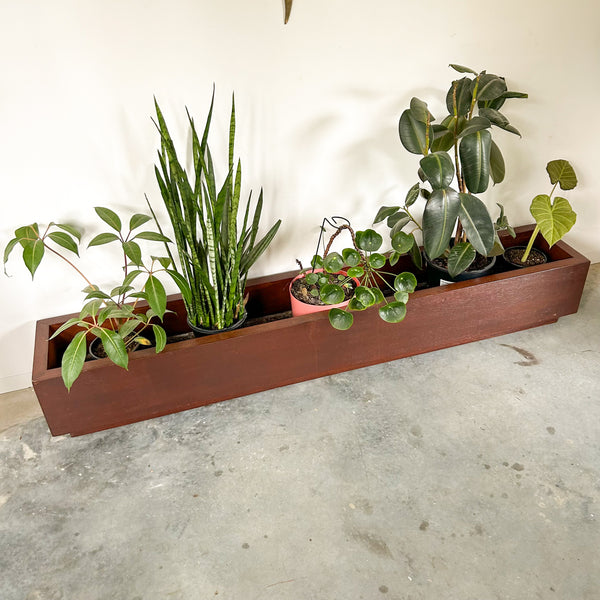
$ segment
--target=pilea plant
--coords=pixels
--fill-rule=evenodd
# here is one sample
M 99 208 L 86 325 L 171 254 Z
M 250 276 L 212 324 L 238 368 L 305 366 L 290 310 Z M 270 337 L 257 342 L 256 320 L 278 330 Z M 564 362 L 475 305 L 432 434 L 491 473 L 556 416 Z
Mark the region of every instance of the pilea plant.
M 451 276 L 456 276 L 469 267 L 479 253 L 484 256 L 501 254 L 503 250 L 486 205 L 475 195 L 487 191 L 490 180 L 495 184 L 502 182 L 505 176 L 505 164 L 500 149 L 492 138 L 493 126 L 520 136 L 518 131 L 500 111 L 507 99 L 528 97 L 525 93 L 509 91 L 504 78 L 484 71 L 478 73 L 470 68 L 452 64 L 452 69 L 466 76 L 452 82 L 446 96 L 447 115 L 437 124 L 426 103 L 416 97 L 411 100 L 410 107 L 403 112 L 399 121 L 399 133 L 402 144 L 411 153 L 421 155 L 418 173 L 420 181 L 409 190 L 404 206 L 381 207 L 375 222 L 387 219 L 392 239 L 409 223 L 414 229 L 409 234 L 415 247 L 414 228 L 422 229 L 424 250 L 430 260 L 445 256 Z M 426 200 L 421 225 L 407 209 L 418 199 L 420 193 Z M 423 182 L 430 187 L 421 187 Z
M 379 304 L 379 315 L 382 320 L 391 323 L 398 323 L 405 318 L 409 294 L 416 290 L 417 282 L 415 275 L 407 271 L 397 275 L 382 270 L 389 261 L 393 266 L 401 255 L 396 248 L 389 258 L 379 252 L 383 242 L 383 236 L 371 229 L 354 232 L 348 220 L 341 217 L 332 217 L 331 221 L 327 219 L 323 221 L 317 247 L 317 252 L 311 261 L 312 269 L 306 273 L 305 278 L 308 284 L 320 283 L 320 298 L 323 303 L 332 305 L 342 303 L 346 297 L 345 289 L 353 278 L 359 282 L 345 308 L 332 308 L 329 312 L 329 320 L 332 326 L 339 330 L 350 329 L 354 320 L 352 311 L 361 311 Z M 333 241 L 344 231 L 348 231 L 352 240 L 352 246 L 343 249 L 341 253 L 330 251 Z M 330 237 L 322 255 L 318 253 L 323 241 L 325 224 L 333 225 L 336 229 Z M 322 268 L 328 280 L 323 282 L 324 276 L 314 270 Z M 382 290 L 389 290 L 388 298 Z
M 150 328 L 154 337 L 157 354 L 165 347 L 167 338 L 164 329 L 154 321 L 162 319 L 166 311 L 166 291 L 156 274 L 169 270 L 170 258 L 152 256 L 149 263 L 144 261 L 141 248 L 136 240 L 146 240 L 168 242 L 168 238 L 153 231 L 134 232 L 152 218 L 143 214 L 135 214 L 130 218 L 128 230 L 124 233 L 121 219 L 114 211 L 103 207 L 95 207 L 96 214 L 113 230 L 94 236 L 87 248 L 117 242 L 121 247 L 124 257 L 123 276 L 119 278 L 120 284 L 108 291 L 104 291 L 94 283 L 64 254 L 64 250 L 79 256 L 81 232 L 71 225 L 50 222 L 44 230 L 36 223 L 15 229 L 15 236 L 7 245 L 4 254 L 5 274 L 7 261 L 14 248 L 21 245 L 23 261 L 33 277 L 47 252 L 54 254 L 63 260 L 79 274 L 87 284 L 83 290 L 85 303 L 78 316 L 69 319 L 53 334 L 51 339 L 70 328 L 75 327 L 77 331 L 63 354 L 61 366 L 62 379 L 69 390 L 81 372 L 87 355 L 87 334 L 101 340 L 106 356 L 118 366 L 128 369 L 128 352 L 136 344 L 151 345 L 150 340 L 143 333 Z M 147 300 L 149 308 L 143 312 L 137 308 L 139 299 Z M 133 284 L 141 275 L 145 278 L 142 286 L 136 288 Z

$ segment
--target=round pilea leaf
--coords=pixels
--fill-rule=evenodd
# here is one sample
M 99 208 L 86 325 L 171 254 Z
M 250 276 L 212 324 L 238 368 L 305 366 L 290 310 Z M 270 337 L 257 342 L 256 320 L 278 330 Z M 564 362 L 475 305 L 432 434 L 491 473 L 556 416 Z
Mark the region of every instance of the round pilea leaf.
M 358 265 L 361 261 L 361 257 L 359 253 L 355 249 L 351 248 L 346 248 L 342 250 L 342 255 L 346 265 L 350 267 L 354 267 Z
M 393 236 L 392 241 L 392 248 L 400 254 L 404 254 L 410 250 L 414 243 L 414 237 L 411 235 L 404 232 L 400 231 Z
M 403 303 L 395 301 L 384 306 L 379 309 L 379 314 L 381 319 L 389 323 L 396 323 L 400 322 L 405 318 L 406 312 L 406 305 Z
M 364 231 L 360 231 L 356 232 L 356 243 L 358 247 L 362 250 L 369 252 L 376 252 L 381 246 L 383 242 L 383 239 L 381 235 L 372 229 L 368 229 Z
M 353 297 L 349 302 L 348 307 L 350 310 L 361 311 L 366 309 L 366 305 L 365 307 L 360 301 L 358 301 L 356 297 Z
M 310 285 L 316 284 L 319 279 L 319 274 L 317 273 L 311 272 L 313 273 L 307 273 L 304 278 L 306 283 Z
M 382 254 L 378 253 L 374 253 L 369 256 L 368 261 L 369 266 L 375 269 L 379 269 L 383 267 L 386 262 L 386 257 Z
M 314 255 L 311 261 L 311 266 L 314 268 L 322 268 L 323 266 L 323 259 L 318 255 Z
M 329 311 L 329 319 L 330 323 L 335 329 L 342 330 L 347 330 L 352 326 L 353 322 L 353 316 L 348 312 L 338 308 L 334 308 Z
M 341 286 L 333 284 L 326 284 L 321 288 L 320 297 L 322 301 L 326 304 L 338 304 L 344 301 L 345 297 L 344 291 Z
M 344 261 L 341 255 L 336 252 L 327 255 L 323 260 L 323 265 L 325 270 L 331 273 L 336 273 L 341 270 L 344 266 Z
M 407 292 L 401 291 L 403 292 L 395 292 L 394 295 L 395 300 L 404 304 L 408 302 L 409 297 L 409 293 Z
M 375 295 L 370 288 L 363 286 L 359 286 L 355 289 L 354 298 L 361 304 L 366 308 L 371 306 L 375 303 L 376 299 Z
M 354 278 L 359 278 L 363 276 L 364 274 L 364 268 L 360 266 L 356 266 L 348 269 L 347 272 L 348 276 Z
M 407 272 L 403 272 L 396 276 L 394 280 L 394 287 L 395 291 L 412 293 L 416 289 L 417 285 L 417 280 L 413 273 Z
M 373 293 L 375 297 L 375 304 L 378 304 L 384 301 L 384 296 L 382 291 L 378 288 L 370 288 Z

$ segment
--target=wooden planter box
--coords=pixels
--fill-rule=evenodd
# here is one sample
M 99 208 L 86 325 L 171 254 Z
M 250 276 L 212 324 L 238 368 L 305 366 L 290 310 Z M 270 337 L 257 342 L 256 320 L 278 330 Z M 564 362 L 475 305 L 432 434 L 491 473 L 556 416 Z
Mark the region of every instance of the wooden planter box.
M 326 312 L 293 318 L 290 313 L 288 286 L 296 271 L 249 280 L 248 325 L 231 332 L 171 343 L 159 355 L 149 348 L 130 355 L 129 372 L 117 367 L 107 359 L 87 362 L 70 392 L 65 391 L 60 372 L 60 358 L 73 333 L 68 331 L 52 340 L 47 340 L 72 314 L 37 321 L 33 370 L 33 386 L 52 434 L 80 435 L 144 420 L 306 380 L 444 348 L 554 322 L 560 317 L 577 311 L 590 261 L 564 243 L 559 241 L 548 253 L 552 259 L 548 264 L 502 272 L 499 265 L 492 274 L 478 279 L 416 291 L 411 295 L 406 319 L 400 324 L 387 324 L 379 318 L 375 308 L 356 314 L 353 327 L 344 333 L 330 327 Z M 168 307 L 177 313 L 166 316 L 165 327 L 169 335 L 184 334 L 187 330 L 185 309 L 179 296 L 170 296 Z M 517 240 L 505 239 L 506 245 L 524 244 L 533 230 L 530 226 L 517 229 Z M 412 269 L 408 261 L 393 267 L 398 272 Z M 258 318 L 276 314 L 272 321 L 255 324 Z

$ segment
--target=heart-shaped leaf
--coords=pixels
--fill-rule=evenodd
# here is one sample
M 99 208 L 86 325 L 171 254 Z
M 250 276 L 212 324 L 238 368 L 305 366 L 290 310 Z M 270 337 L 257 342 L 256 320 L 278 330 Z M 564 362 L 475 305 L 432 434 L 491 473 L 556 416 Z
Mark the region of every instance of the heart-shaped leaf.
M 549 195 L 538 195 L 533 200 L 530 209 L 531 213 L 539 227 L 542 234 L 551 247 L 562 238 L 572 228 L 576 221 L 576 215 L 567 199 L 560 197 L 555 197 L 554 202 L 551 203 Z
M 553 185 L 558 182 L 562 190 L 569 190 L 575 188 L 578 182 L 575 172 L 573 168 L 568 161 L 561 159 L 548 162 L 546 169 L 549 175 L 551 182 Z

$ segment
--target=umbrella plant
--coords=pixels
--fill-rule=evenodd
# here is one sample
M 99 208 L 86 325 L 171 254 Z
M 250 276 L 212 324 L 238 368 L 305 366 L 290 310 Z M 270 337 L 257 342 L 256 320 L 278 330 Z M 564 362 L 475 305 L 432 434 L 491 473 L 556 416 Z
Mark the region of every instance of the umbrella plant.
M 404 206 L 381 207 L 374 222 L 387 220 L 393 239 L 406 225 L 412 225 L 413 229 L 404 241 L 412 243 L 413 253 L 419 261 L 414 228 L 422 229 L 424 250 L 430 261 L 439 257 L 446 257 L 450 276 L 456 276 L 469 267 L 478 253 L 484 256 L 496 255 L 503 251 L 491 217 L 486 206 L 477 196 L 487 190 L 489 185 L 502 182 L 505 176 L 505 164 L 501 151 L 492 136 L 495 128 L 520 136 L 519 132 L 500 111 L 508 99 L 528 97 L 525 93 L 509 91 L 504 78 L 484 71 L 478 72 L 467 67 L 451 64 L 452 68 L 464 77 L 453 81 L 446 95 L 447 113 L 438 124 L 424 101 L 414 97 L 399 119 L 399 132 L 401 143 L 411 153 L 421 156 L 418 173 L 420 181 L 409 190 Z M 420 195 L 426 198 L 421 225 L 408 211 Z
M 249 269 L 266 249 L 276 234 L 281 222 L 277 221 L 261 239 L 257 241 L 258 228 L 263 204 L 263 194 L 261 190 L 253 215 L 250 215 L 251 193 L 246 204 L 241 225 L 238 233 L 238 213 L 240 208 L 242 175 L 241 161 L 234 162 L 235 104 L 233 97 L 230 118 L 226 175 L 222 184 L 218 186 L 212 157 L 208 142 L 214 102 L 214 90 L 201 138 L 198 134 L 193 120 L 186 108 L 192 143 L 192 172 L 190 177 L 181 163 L 161 109 L 155 99 L 156 126 L 160 134 L 161 146 L 158 152 L 159 165 L 155 167 L 157 181 L 174 233 L 180 267 L 169 271 L 182 294 L 191 327 L 215 331 L 230 327 L 246 317 L 244 292 Z

